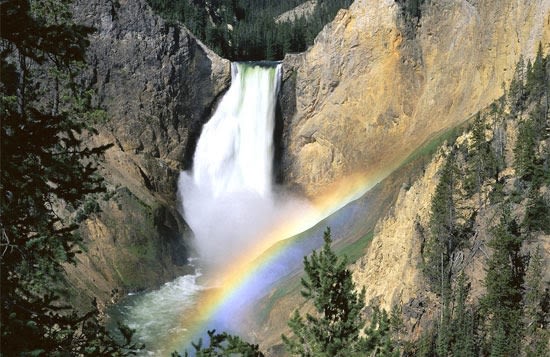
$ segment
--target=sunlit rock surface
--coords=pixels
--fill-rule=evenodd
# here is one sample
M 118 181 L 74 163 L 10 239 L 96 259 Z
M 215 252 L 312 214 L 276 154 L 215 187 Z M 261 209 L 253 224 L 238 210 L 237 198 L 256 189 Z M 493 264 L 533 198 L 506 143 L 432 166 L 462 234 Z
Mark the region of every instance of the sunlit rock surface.
M 325 27 L 309 50 L 303 54 L 289 55 L 284 59 L 283 112 L 285 125 L 282 176 L 287 184 L 312 197 L 324 193 L 331 184 L 353 173 L 359 172 L 371 178 L 383 176 L 402 161 L 413 150 L 437 132 L 458 124 L 502 95 L 504 86 L 510 81 L 519 56 L 533 57 L 540 41 L 549 51 L 550 35 L 550 2 L 546 0 L 521 1 L 505 0 L 464 1 L 460 0 L 429 1 L 422 8 L 422 15 L 417 25 L 405 20 L 398 5 L 392 0 L 356 0 L 348 10 L 341 10 L 333 22 Z

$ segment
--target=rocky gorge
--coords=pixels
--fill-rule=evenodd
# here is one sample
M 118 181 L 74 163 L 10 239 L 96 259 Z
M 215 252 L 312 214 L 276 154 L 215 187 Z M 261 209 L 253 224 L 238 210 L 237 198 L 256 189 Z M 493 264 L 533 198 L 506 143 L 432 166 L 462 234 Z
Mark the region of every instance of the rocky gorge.
M 340 11 L 332 23 L 326 26 L 306 52 L 287 55 L 283 62 L 283 82 L 280 98 L 279 166 L 277 175 L 282 185 L 315 201 L 348 184 L 347 179 L 358 175 L 372 182 L 381 181 L 395 170 L 419 147 L 442 132 L 463 123 L 502 95 L 511 80 L 519 57 L 533 58 L 540 41 L 545 52 L 550 51 L 550 1 L 445 0 L 424 2 L 420 17 L 410 18 L 397 1 L 356 0 L 349 9 Z M 88 250 L 79 256 L 79 265 L 66 267 L 68 280 L 74 287 L 81 305 L 94 295 L 104 304 L 116 298 L 112 293 L 115 288 L 121 293 L 151 288 L 192 269 L 187 264 L 192 239 L 188 227 L 179 214 L 176 199 L 176 180 L 180 170 L 189 168 L 198 135 L 230 81 L 230 62 L 215 55 L 182 26 L 165 21 L 153 13 L 144 0 L 95 0 L 75 2 L 75 17 L 78 22 L 95 27 L 88 53 L 89 68 L 84 79 L 96 92 L 96 104 L 105 110 L 107 118 L 99 127 L 93 144 L 115 143 L 107 152 L 100 168 L 108 187 L 108 199 L 99 201 L 101 211 L 83 222 L 79 232 L 88 239 Z M 384 202 L 374 240 L 365 254 L 353 267 L 358 285 L 368 285 L 367 298 L 380 300 L 388 307 L 399 300 L 418 310 L 416 296 L 427 296 L 417 267 L 419 238 L 414 232 L 415 224 L 426 224 L 437 175 L 442 160 L 440 155 L 425 167 L 424 174 L 408 191 L 401 188 L 408 178 L 401 177 L 382 182 L 377 202 Z

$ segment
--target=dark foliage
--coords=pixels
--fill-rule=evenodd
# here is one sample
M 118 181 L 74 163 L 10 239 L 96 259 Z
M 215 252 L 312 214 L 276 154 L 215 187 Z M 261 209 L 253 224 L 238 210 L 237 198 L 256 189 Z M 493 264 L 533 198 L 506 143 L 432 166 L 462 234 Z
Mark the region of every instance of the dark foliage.
M 543 356 L 548 354 L 548 304 L 543 285 L 540 252 L 530 258 L 525 243 L 550 230 L 550 206 L 547 193 L 550 173 L 548 161 L 549 103 L 550 82 L 548 57 L 543 56 L 541 45 L 533 62 L 520 60 L 507 93 L 492 104 L 485 113 L 477 113 L 468 131 L 467 142 L 453 143 L 433 198 L 431 207 L 430 232 L 422 251 L 424 273 L 433 291 L 440 295 L 440 313 L 434 329 L 426 332 L 413 349 L 415 355 L 460 356 L 489 355 L 493 356 L 516 355 Z M 464 266 L 455 254 L 468 253 L 468 247 L 479 250 L 478 245 L 485 245 L 474 230 L 477 213 L 494 209 L 501 214 L 489 228 L 490 238 L 486 244 L 488 248 L 485 283 L 487 291 L 478 304 L 466 304 L 469 288 L 462 271 Z M 518 132 L 512 148 L 508 142 L 507 132 L 516 127 Z M 503 170 L 507 170 L 506 176 L 502 175 Z
M 231 335 L 225 332 L 217 334 L 215 330 L 210 330 L 207 332 L 209 339 L 209 345 L 204 347 L 202 338 L 196 343 L 192 343 L 194 350 L 193 355 L 199 357 L 212 357 L 233 356 L 262 357 L 265 355 L 259 350 L 259 346 L 255 344 L 251 344 L 241 339 L 240 337 Z M 178 352 L 172 353 L 172 357 L 182 357 Z M 185 352 L 184 356 L 189 356 L 189 352 Z
M 351 273 L 347 268 L 346 258 L 340 260 L 331 249 L 331 242 L 330 229 L 326 229 L 324 236 L 325 244 L 320 252 L 313 252 L 310 257 L 304 257 L 304 268 L 306 275 L 302 280 L 302 295 L 314 305 L 316 314 L 306 314 L 304 319 L 296 309 L 288 324 L 294 334 L 290 337 L 283 335 L 283 340 L 290 354 L 304 356 L 341 356 L 366 355 L 373 354 L 383 356 L 391 356 L 398 353 L 393 343 L 390 328 L 390 320 L 386 311 L 374 307 L 371 323 L 364 331 L 365 337 L 359 335 L 365 325 L 365 321 L 361 314 L 365 307 L 364 300 L 364 288 L 359 294 L 355 290 L 355 285 L 352 280 Z
M 103 191 L 102 178 L 97 175 L 95 161 L 109 146 L 87 148 L 80 140 L 85 132 L 93 133 L 93 129 L 88 125 L 90 93 L 77 82 L 78 73 L 83 64 L 85 50 L 88 44 L 87 37 L 92 29 L 72 24 L 67 1 L 52 1 L 48 2 L 17 0 L 0 2 L 1 30 L 0 54 L 1 72 L 0 81 L 1 143 L 0 219 L 1 235 L 0 247 L 1 261 L 1 335 L 3 356 L 24 355 L 129 354 L 136 346 L 131 345 L 128 330 L 124 330 L 126 341 L 121 341 L 122 347 L 108 335 L 98 320 L 97 307 L 94 303 L 90 312 L 80 316 L 72 307 L 61 302 L 58 296 L 63 275 L 62 264 L 75 263 L 75 256 L 83 246 L 82 240 L 75 232 L 77 225 L 62 217 L 59 206 L 77 209 L 85 196 Z
M 489 243 L 493 253 L 487 264 L 487 274 L 485 280 L 487 292 L 482 301 L 483 310 L 486 315 L 492 317 L 488 329 L 488 345 L 491 355 L 519 355 L 522 335 L 521 315 L 522 311 L 522 288 L 525 271 L 525 260 L 520 252 L 522 239 L 517 222 L 511 218 L 509 210 L 505 209 L 501 217 L 500 222 L 492 231 L 493 238 Z

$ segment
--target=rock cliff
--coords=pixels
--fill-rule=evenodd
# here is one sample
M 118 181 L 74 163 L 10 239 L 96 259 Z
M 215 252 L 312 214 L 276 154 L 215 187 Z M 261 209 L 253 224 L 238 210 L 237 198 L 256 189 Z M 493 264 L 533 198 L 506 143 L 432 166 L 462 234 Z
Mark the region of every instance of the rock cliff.
M 526 188 L 519 188 L 523 183 L 514 168 L 514 148 L 518 139 L 518 120 L 509 118 L 504 120 L 493 112 L 484 116 L 496 118 L 487 120 L 485 133 L 487 142 L 494 142 L 497 134 L 504 143 L 504 156 L 503 167 L 498 183 L 493 176 L 485 180 L 475 194 L 466 194 L 468 157 L 473 144 L 472 131 L 467 131 L 457 138 L 442 146 L 421 175 L 412 185 L 402 187 L 395 202 L 384 218 L 379 220 L 376 226 L 373 239 L 365 255 L 351 266 L 356 285 L 366 288 L 366 302 L 376 302 L 389 311 L 395 305 L 402 307 L 403 317 L 409 340 L 418 340 L 421 334 L 431 327 L 441 311 L 441 297 L 435 294 L 422 270 L 422 265 L 426 262 L 427 248 L 431 233 L 432 201 L 442 177 L 443 168 L 453 150 L 457 177 L 452 199 L 456 207 L 456 215 L 466 231 L 466 241 L 453 255 L 451 267 L 452 285 L 456 284 L 459 273 L 464 272 L 468 280 L 469 291 L 468 302 L 476 304 L 487 291 L 486 275 L 494 248 L 491 242 L 495 238 L 494 227 L 500 222 L 503 212 L 509 209 L 514 221 L 522 225 L 520 253 L 525 261 L 524 269 L 528 270 L 530 260 L 539 249 L 544 267 L 550 263 L 550 236 L 540 224 L 531 231 L 523 225 L 530 203 Z M 541 291 L 550 287 L 550 270 L 541 271 Z M 536 195 L 547 202 L 549 198 L 547 182 L 536 189 Z M 542 148 L 548 148 L 550 140 L 547 135 L 538 145 Z M 528 282 L 524 282 L 524 286 L 528 290 Z
M 186 270 L 188 246 L 183 237 L 189 230 L 177 212 L 176 183 L 178 172 L 190 164 L 195 141 L 215 102 L 230 82 L 230 63 L 217 56 L 198 41 L 182 26 L 168 23 L 155 15 L 144 0 L 123 1 L 96 0 L 92 1 L 76 1 L 74 15 L 77 22 L 93 27 L 97 30 L 91 35 L 87 58 L 88 66 L 83 82 L 96 91 L 95 104 L 104 110 L 106 119 L 96 125 L 99 133 L 93 140 L 93 144 L 115 144 L 106 154 L 101 166 L 101 173 L 106 179 L 108 194 L 97 202 L 102 210 L 83 222 L 80 231 L 88 242 L 88 251 L 79 255 L 80 265 L 67 267 L 69 281 L 79 290 L 84 292 L 80 297 L 97 296 L 100 301 L 108 301 L 112 288 L 120 291 L 144 289 L 161 283 Z
M 426 167 L 423 175 L 409 187 L 402 187 L 399 192 L 397 200 L 384 218 L 379 221 L 376 226 L 373 239 L 366 254 L 357 261 L 351 268 L 354 273 L 354 279 L 357 286 L 366 288 L 366 301 L 378 303 L 389 312 L 394 305 L 403 306 L 404 313 L 408 327 L 415 327 L 422 317 L 428 317 L 424 323 L 431 318 L 426 315 L 433 313 L 434 303 L 437 299 L 430 290 L 419 268 L 422 261 L 421 248 L 423 244 L 421 235 L 419 231 L 424 227 L 428 227 L 431 211 L 431 198 L 434 194 L 438 183 L 439 173 L 445 160 L 442 154 L 438 154 Z
M 374 180 L 386 175 L 417 147 L 436 133 L 456 125 L 487 105 L 503 93 L 503 85 L 511 80 L 519 56 L 532 57 L 536 51 L 539 41 L 549 50 L 550 36 L 550 2 L 546 0 L 523 1 L 465 0 L 428 1 L 422 6 L 420 20 L 407 18 L 394 0 L 356 0 L 348 10 L 341 10 L 333 21 L 317 37 L 313 46 L 303 54 L 287 55 L 284 61 L 283 110 L 284 120 L 282 174 L 288 184 L 312 197 L 325 192 L 331 185 L 356 172 Z

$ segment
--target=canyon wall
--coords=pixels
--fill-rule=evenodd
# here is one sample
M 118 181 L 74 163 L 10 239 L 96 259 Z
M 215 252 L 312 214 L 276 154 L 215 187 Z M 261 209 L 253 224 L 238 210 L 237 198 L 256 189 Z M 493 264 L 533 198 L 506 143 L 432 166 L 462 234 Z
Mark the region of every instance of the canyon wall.
M 407 17 L 394 0 L 356 0 L 348 10 L 341 10 L 333 21 L 318 35 L 313 46 L 304 53 L 286 55 L 284 62 L 284 80 L 282 100 L 284 126 L 283 141 L 282 176 L 288 185 L 313 197 L 324 193 L 334 184 L 353 174 L 360 174 L 371 180 L 380 179 L 396 167 L 416 148 L 435 134 L 462 122 L 503 94 L 503 89 L 511 79 L 519 56 L 533 57 L 540 41 L 546 51 L 550 50 L 550 0 L 521 1 L 461 0 L 428 1 L 422 6 L 420 19 Z
M 176 183 L 179 172 L 190 165 L 194 146 L 203 124 L 208 118 L 217 99 L 230 84 L 230 63 L 211 52 L 182 26 L 168 23 L 155 15 L 144 0 L 122 1 L 94 0 L 75 2 L 74 19 L 79 23 L 94 27 L 96 31 L 91 35 L 87 58 L 88 65 L 83 80 L 86 86 L 96 91 L 95 104 L 105 112 L 95 126 L 100 132 L 90 140 L 90 145 L 115 144 L 106 153 L 100 165 L 101 174 L 106 178 L 107 194 L 95 199 L 101 210 L 82 222 L 80 232 L 87 240 L 87 250 L 78 256 L 79 265 L 67 267 L 68 279 L 84 304 L 92 296 L 97 296 L 101 302 L 109 300 L 113 289 L 123 292 L 150 288 L 189 270 L 186 265 L 189 252 L 189 229 L 177 211 Z

